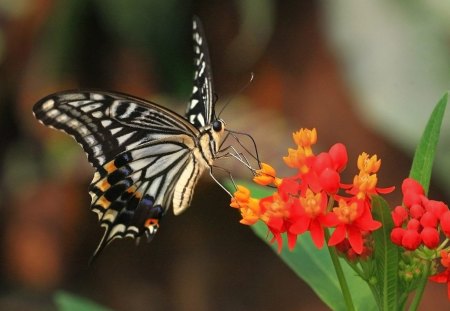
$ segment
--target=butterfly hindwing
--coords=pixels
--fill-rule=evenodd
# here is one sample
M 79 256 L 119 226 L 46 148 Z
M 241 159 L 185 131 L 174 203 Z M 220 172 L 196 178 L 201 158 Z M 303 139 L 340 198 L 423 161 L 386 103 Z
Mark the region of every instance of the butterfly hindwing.
M 175 113 L 158 105 L 119 93 L 66 91 L 48 96 L 37 103 L 33 110 L 35 115 L 43 124 L 63 131 L 74 137 L 85 151 L 90 162 L 97 169 L 90 187 L 91 209 L 97 213 L 102 226 L 105 227 L 105 233 L 96 253 L 115 238 L 125 236 L 135 238 L 146 234 L 149 238 L 157 232 L 159 220 L 171 204 L 177 214 L 185 209 L 191 200 L 192 190 L 180 192 L 173 201 L 175 188 L 180 184 L 186 183 L 193 187 L 202 168 L 191 151 L 196 145 L 195 139 L 199 134 L 198 130 L 186 120 Z
M 154 141 L 140 145 L 128 151 L 124 152 L 106 164 L 94 174 L 94 178 L 89 188 L 92 209 L 97 213 L 101 224 L 105 229 L 105 233 L 96 253 L 115 238 L 129 237 L 136 238 L 145 234 L 149 239 L 156 233 L 159 227 L 159 221 L 165 213 L 175 194 L 181 198 L 179 206 L 175 206 L 179 200 L 173 200 L 175 208 L 184 209 L 190 202 L 192 195 L 192 191 L 177 191 L 177 189 L 187 189 L 182 185 L 195 183 L 201 171 L 202 167 L 198 165 L 196 159 L 183 142 L 190 138 L 179 136 L 174 136 L 166 140 Z M 196 174 L 189 174 L 193 170 L 197 170 Z
M 212 73 L 211 69 L 208 49 L 202 25 L 198 18 L 194 18 L 193 23 L 194 62 L 194 82 L 192 94 L 187 108 L 186 115 L 189 122 L 199 128 L 211 123 L 214 115 L 214 108 L 213 97 L 214 95 Z

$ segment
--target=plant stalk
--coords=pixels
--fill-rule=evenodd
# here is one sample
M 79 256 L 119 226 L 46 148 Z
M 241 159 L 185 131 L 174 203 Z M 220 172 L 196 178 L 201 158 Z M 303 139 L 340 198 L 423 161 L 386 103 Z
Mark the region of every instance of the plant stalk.
M 351 311 L 355 311 L 355 310 L 350 292 L 349 288 L 344 275 L 338 256 L 334 247 L 327 247 L 329 251 L 331 259 L 333 263 L 335 270 L 341 289 L 345 303 L 347 307 L 347 310 Z M 330 236 L 328 229 L 326 230 L 325 231 L 326 241 L 328 241 Z
M 422 298 L 428 279 L 431 265 L 431 261 L 427 261 L 424 265 L 424 269 L 422 272 L 421 278 L 412 302 L 409 308 L 410 311 L 416 311 L 418 308 Z

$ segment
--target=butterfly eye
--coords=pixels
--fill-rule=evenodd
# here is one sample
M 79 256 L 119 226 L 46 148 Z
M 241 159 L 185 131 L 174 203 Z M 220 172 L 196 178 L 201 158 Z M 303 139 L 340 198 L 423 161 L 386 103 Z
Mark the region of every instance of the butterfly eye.
M 213 122 L 212 127 L 215 132 L 220 132 L 223 128 L 223 123 L 221 121 L 217 120 Z

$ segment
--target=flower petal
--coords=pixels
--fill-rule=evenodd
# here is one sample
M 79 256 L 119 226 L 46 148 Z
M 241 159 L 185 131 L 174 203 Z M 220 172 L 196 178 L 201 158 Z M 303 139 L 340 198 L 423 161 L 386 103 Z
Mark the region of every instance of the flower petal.
M 328 242 L 329 247 L 330 246 L 333 246 L 341 242 L 345 239 L 346 235 L 346 229 L 345 225 L 341 224 L 342 225 L 338 225 L 332 234 Z
M 357 254 L 361 254 L 363 250 L 363 241 L 361 231 L 353 226 L 349 226 L 347 227 L 348 239 L 350 244 L 352 248 Z

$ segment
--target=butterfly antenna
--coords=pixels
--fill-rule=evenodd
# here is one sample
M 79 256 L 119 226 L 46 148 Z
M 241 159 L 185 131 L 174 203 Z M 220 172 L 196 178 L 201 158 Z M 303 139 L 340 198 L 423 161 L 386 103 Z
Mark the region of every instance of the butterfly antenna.
M 250 78 L 242 88 L 241 86 L 241 89 L 226 102 L 220 111 L 217 118 L 220 118 L 220 116 L 225 109 L 230 103 L 233 98 L 238 95 L 242 93 L 252 82 L 254 78 L 254 74 L 252 71 L 251 74 Z

